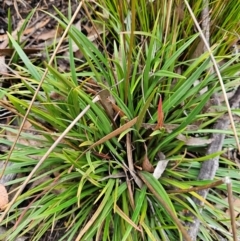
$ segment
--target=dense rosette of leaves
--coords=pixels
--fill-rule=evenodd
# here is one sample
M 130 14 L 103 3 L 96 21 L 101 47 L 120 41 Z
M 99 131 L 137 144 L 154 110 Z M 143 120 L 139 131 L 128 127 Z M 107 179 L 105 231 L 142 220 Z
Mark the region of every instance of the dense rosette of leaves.
M 192 197 L 200 198 L 196 192 L 186 193 L 170 193 L 171 190 L 205 186 L 212 181 L 196 181 L 201 163 L 220 154 L 219 152 L 206 156 L 205 152 L 210 134 L 216 132 L 228 134 L 223 147 L 235 145 L 231 130 L 212 130 L 212 125 L 226 111 L 225 106 L 220 110 L 208 105 L 213 94 L 217 95 L 222 92 L 216 75 L 209 70 L 212 65 L 207 52 L 193 58 L 194 49 L 199 48 L 199 34 L 194 32 L 193 22 L 185 7 L 166 1 L 131 1 L 131 6 L 125 1 L 101 1 L 84 6 L 89 23 L 94 24 L 97 37 L 95 42 L 75 25 L 69 25 L 72 14 L 69 5 L 69 18 L 56 9 L 57 17 L 50 15 L 57 20 L 61 29 L 65 30 L 69 27 L 67 42 L 68 56 L 54 56 L 54 64 L 46 63 L 38 65 L 31 61 L 14 38 L 9 35 L 10 41 L 22 62 L 14 62 L 16 75 L 21 81 L 17 86 L 1 90 L 8 100 L 0 102 L 17 115 L 16 119 L 21 121 L 45 72 L 46 76 L 33 104 L 27 119 L 32 126 L 32 130 L 22 131 L 21 138 L 29 142 L 18 143 L 9 160 L 13 164 L 6 169 L 6 173 L 23 173 L 14 180 L 9 181 L 8 185 L 20 185 L 57 139 L 79 115 L 83 114 L 73 127 L 65 134 L 60 142 L 45 159 L 11 209 L 3 224 L 11 223 L 15 226 L 3 235 L 11 241 L 22 235 L 31 235 L 33 240 L 40 240 L 48 230 L 60 227 L 65 231 L 58 240 L 135 240 L 181 240 L 184 234 L 182 227 L 184 222 L 191 221 L 190 213 L 196 215 L 202 223 L 198 239 L 207 240 L 216 240 L 215 228 L 222 236 L 231 237 L 231 226 L 229 215 L 225 212 L 229 205 L 224 199 L 226 187 L 222 185 L 212 189 L 207 199 L 206 207 L 201 214 Z M 223 63 L 220 68 L 225 84 L 226 91 L 231 91 L 238 81 L 239 64 L 235 62 L 239 56 L 230 54 L 230 44 L 235 37 L 233 31 L 239 31 L 239 27 L 232 24 L 240 9 L 240 4 L 233 5 L 215 2 L 209 4 L 212 8 L 213 26 L 211 26 L 212 38 L 212 49 L 218 61 Z M 239 194 L 236 165 L 225 157 L 221 157 L 216 179 L 224 178 L 226 171 L 233 182 L 233 191 L 235 195 Z M 148 170 L 142 171 L 144 161 L 154 169 L 157 165 L 160 152 L 164 154 L 169 161 L 166 169 L 160 179 L 156 180 Z M 60 58 L 67 58 L 70 66 L 65 72 L 60 71 L 57 64 Z M 198 18 L 203 6 L 194 2 L 191 7 Z M 7 131 L 16 135 L 17 131 L 13 125 L 2 127 Z M 13 140 L 1 139 L 6 145 L 12 145 Z M 196 138 L 194 145 L 187 142 L 188 138 Z M 91 102 L 96 95 L 100 96 L 101 101 Z M 55 45 L 47 47 L 46 51 L 54 51 Z M 76 49 L 82 58 L 80 60 L 75 57 Z M 222 18 L 227 10 L 229 18 Z M 1 160 L 5 161 L 7 154 L 1 156 Z M 224 11 L 218 12 L 219 6 Z

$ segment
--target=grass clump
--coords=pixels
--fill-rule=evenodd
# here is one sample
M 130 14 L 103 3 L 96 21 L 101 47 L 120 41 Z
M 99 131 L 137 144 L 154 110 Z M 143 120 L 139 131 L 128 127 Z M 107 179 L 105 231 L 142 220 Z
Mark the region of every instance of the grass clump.
M 214 153 L 206 156 L 205 152 L 213 123 L 224 113 L 224 109 L 220 112 L 206 108 L 213 94 L 218 94 L 221 90 L 216 74 L 210 71 L 212 66 L 208 52 L 200 54 L 197 58 L 193 58 L 194 47 L 198 48 L 199 34 L 194 32 L 193 21 L 184 6 L 170 1 L 123 1 L 106 1 L 88 4 L 83 3 L 86 17 L 96 31 L 98 42 L 94 42 L 74 25 L 70 24 L 71 10 L 67 18 L 56 9 L 58 25 L 65 30 L 69 28 L 65 43 L 70 51 L 75 45 L 82 56 L 81 60 L 77 59 L 71 51 L 67 57 L 69 61 L 69 69 L 60 72 L 57 63 L 62 56 L 54 56 L 53 63 L 33 64 L 13 38 L 9 36 L 12 44 L 22 61 L 21 65 L 13 63 L 21 83 L 8 89 L 0 89 L 9 100 L 1 103 L 17 115 L 16 119 L 22 120 L 34 94 L 37 96 L 31 107 L 27 119 L 34 129 L 29 132 L 22 132 L 21 137 L 30 143 L 18 143 L 9 160 L 13 165 L 6 169 L 6 173 L 20 173 L 24 175 L 8 183 L 18 185 L 27 180 L 27 176 L 41 159 L 42 163 L 30 179 L 27 186 L 11 207 L 8 217 L 4 219 L 3 224 L 15 223 L 15 227 L 2 236 L 12 240 L 19 236 L 31 234 L 33 240 L 39 240 L 48 231 L 60 226 L 64 231 L 60 240 L 180 240 L 189 238 L 183 224 L 192 221 L 187 214 L 192 213 L 202 222 L 198 240 L 216 240 L 215 228 L 224 237 L 231 237 L 229 218 L 223 208 L 218 210 L 213 206 L 218 203 L 227 208 L 227 202 L 221 197 L 226 190 L 225 186 L 218 186 L 208 195 L 206 208 L 200 214 L 200 208 L 194 204 L 193 197 L 200 198 L 197 192 L 185 193 L 167 193 L 175 189 L 188 189 L 194 186 L 201 187 L 212 181 L 197 181 L 197 175 L 202 163 L 222 153 Z M 238 58 L 229 54 L 230 43 L 235 37 L 233 33 L 239 29 L 230 23 L 234 18 L 222 19 L 224 12 L 218 12 L 220 3 L 210 3 L 214 20 L 211 31 L 213 36 L 211 46 L 216 58 L 225 63 L 220 67 L 225 83 L 226 91 L 230 91 L 238 80 L 236 74 L 239 65 L 232 60 Z M 223 158 L 215 180 L 221 179 L 226 171 L 233 180 L 233 192 L 237 195 L 240 190 L 237 184 L 235 164 Z M 158 181 L 151 173 L 157 165 L 162 153 L 169 162 L 163 175 Z M 223 146 L 235 145 L 231 130 L 221 131 L 230 137 Z M 231 16 L 235 16 L 240 7 L 237 3 L 233 9 L 228 4 L 224 9 L 231 12 Z M 199 17 L 203 6 L 194 3 L 193 12 Z M 204 142 L 189 144 L 187 139 L 198 136 Z M 13 127 L 9 126 L 4 129 L 16 133 Z M 41 88 L 36 92 L 42 79 L 45 75 Z M 1 160 L 6 160 L 7 154 L 1 156 Z M 3 140 L 7 145 L 11 145 L 11 141 Z M 216 37 L 229 33 L 225 38 Z M 229 75 L 233 76 L 229 82 Z M 73 127 L 68 128 L 74 122 Z

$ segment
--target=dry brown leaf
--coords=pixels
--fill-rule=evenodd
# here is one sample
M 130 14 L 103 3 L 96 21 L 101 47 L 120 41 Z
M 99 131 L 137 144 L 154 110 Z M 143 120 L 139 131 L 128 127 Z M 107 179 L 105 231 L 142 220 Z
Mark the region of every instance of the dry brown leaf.
M 113 98 L 109 98 L 107 99 L 111 102 L 112 106 L 112 109 L 113 107 L 114 111 L 120 115 L 120 117 L 124 117 L 126 115 L 123 110 L 118 107 L 112 99 Z
M 95 24 L 95 29 L 94 27 L 88 28 L 88 34 L 87 36 L 90 41 L 93 42 L 97 39 L 99 35 L 103 33 L 103 25 Z M 97 34 L 96 32 L 97 30 Z
M 0 49 L 0 56 L 11 56 L 15 51 L 15 49 L 9 48 L 2 48 L 4 49 Z M 21 49 L 27 54 L 34 54 L 39 52 L 43 50 L 44 49 L 31 48 L 27 48 L 25 49 Z
M 158 109 L 157 113 L 158 117 L 157 118 L 157 124 L 156 129 L 159 129 L 163 127 L 164 123 L 164 114 L 162 106 L 162 98 L 160 94 L 160 96 L 158 105 Z
M 55 100 L 64 100 L 67 98 L 65 97 L 59 93 L 53 91 L 53 92 L 50 93 L 50 99 Z
M 55 37 L 59 37 L 60 33 L 61 32 L 56 32 L 58 31 L 54 29 L 52 30 L 41 33 L 38 35 L 36 37 L 37 40 L 42 40 L 46 41 L 44 40 L 54 39 Z
M 23 128 L 27 130 L 31 128 L 32 126 L 32 124 L 28 121 L 26 120 L 23 126 Z
M 33 32 L 34 32 L 39 29 L 45 27 L 43 26 L 47 25 L 50 20 L 50 18 L 49 18 L 44 21 L 39 22 L 35 25 L 32 27 L 25 30 L 24 31 L 24 35 L 28 35 L 32 33 Z
M 0 184 L 0 210 L 4 210 L 5 209 L 7 204 L 8 204 L 9 200 L 8 199 L 8 194 L 6 189 L 4 185 L 2 184 Z
M 94 43 L 94 42 L 98 37 L 99 35 L 103 33 L 103 26 L 95 24 L 95 28 L 93 27 L 84 26 L 84 27 L 88 34 L 87 33 L 87 37 L 89 40 L 90 41 Z M 78 59 L 83 57 L 83 55 L 79 49 L 79 48 L 74 42 L 72 48 L 74 53 L 77 54 Z M 81 32 L 82 31 L 81 24 L 81 20 L 78 21 L 78 22 L 73 25 Z M 97 34 L 96 32 L 97 30 Z
M 196 47 L 195 45 L 195 49 L 191 57 L 191 59 L 193 59 L 197 58 L 203 54 L 204 52 L 204 46 L 205 46 L 203 41 L 201 39 L 196 41 L 199 41 L 197 45 Z
M 87 149 L 83 152 L 81 156 L 82 156 L 86 153 L 91 149 L 111 139 L 112 138 L 117 136 L 126 130 L 130 128 L 134 125 L 136 124 L 138 117 L 135 117 L 135 118 L 131 120 L 117 129 L 108 134 L 93 144 Z
M 0 36 L 0 42 L 2 42 L 8 40 L 8 38 L 7 34 L 3 34 L 1 35 Z
M 150 162 L 147 156 L 147 154 L 145 154 L 142 164 L 142 169 L 145 171 L 152 173 L 154 171 L 154 167 L 153 166 Z
M 233 202 L 233 205 L 236 210 L 236 208 L 239 209 L 239 211 L 234 210 L 234 216 L 236 217 L 240 214 L 240 199 L 236 198 Z M 231 210 L 227 209 L 226 213 L 229 217 L 230 215 L 230 211 Z
M 142 165 L 142 169 L 145 171 L 147 171 L 151 173 L 154 171 L 154 167 L 153 166 L 150 162 L 148 158 L 148 151 L 147 146 L 148 145 L 144 144 L 145 154 L 143 158 Z
M 0 49 L 6 48 L 8 44 L 8 35 L 6 34 L 2 35 L 0 35 L 0 42 L 3 42 L 0 45 Z M 12 37 L 15 38 L 16 38 L 18 33 L 22 26 L 24 22 L 24 20 L 20 20 L 18 23 L 17 27 L 12 33 Z
M 109 100 L 109 97 L 112 98 L 109 91 L 106 89 L 103 90 L 98 93 L 100 97 L 101 101 L 100 99 L 102 106 L 103 104 L 104 109 L 106 109 L 106 110 L 111 117 L 114 117 L 114 110 L 112 104 Z

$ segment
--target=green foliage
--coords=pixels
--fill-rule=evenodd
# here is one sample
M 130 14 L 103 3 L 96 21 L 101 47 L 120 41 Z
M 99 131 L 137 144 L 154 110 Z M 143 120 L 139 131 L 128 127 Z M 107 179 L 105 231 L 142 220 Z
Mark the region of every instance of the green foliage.
M 193 186 L 205 186 L 207 181 L 196 181 L 201 162 L 220 154 L 204 155 L 205 145 L 188 146 L 176 137 L 181 134 L 187 137 L 197 134 L 204 137 L 214 132 L 211 128 L 214 118 L 220 117 L 221 113 L 204 112 L 204 107 L 214 93 L 219 93 L 220 89 L 216 75 L 208 70 L 212 66 L 207 52 L 195 59 L 188 59 L 193 46 L 198 42 L 198 34 L 193 32 L 193 22 L 185 9 L 173 1 L 131 1 L 131 6 L 125 1 L 100 0 L 97 9 L 92 5 L 95 22 L 102 25 L 104 30 L 99 40 L 103 46 L 101 50 L 73 25 L 68 32 L 68 38 L 70 71 L 63 73 L 47 63 L 40 66 L 34 65 L 15 40 L 9 35 L 12 44 L 23 64 L 14 63 L 21 77 L 21 82 L 17 88 L 1 89 L 9 100 L 8 106 L 18 114 L 17 119 L 21 121 L 41 79 L 45 69 L 49 70 L 28 116 L 28 120 L 33 126 L 37 136 L 30 132 L 22 132 L 21 137 L 30 143 L 18 143 L 10 159 L 13 165 L 6 169 L 6 173 L 22 173 L 23 176 L 11 181 L 7 185 L 19 185 L 55 141 L 86 107 L 90 107 L 43 163 L 29 183 L 34 185 L 23 192 L 12 207 L 8 216 L 2 224 L 17 221 L 18 225 L 2 236 L 14 241 L 19 236 L 32 233 L 32 240 L 39 240 L 47 230 L 54 229 L 56 224 L 61 223 L 66 231 L 59 240 L 129 240 L 183 240 L 183 234 L 178 224 L 190 219 L 184 213 L 192 211 L 203 223 L 198 237 L 204 240 L 215 240 L 215 233 L 208 230 L 214 227 L 229 239 L 231 235 L 229 229 L 231 225 L 223 210 L 218 210 L 213 206 L 220 202 L 226 208 L 227 204 L 220 196 L 220 190 L 227 191 L 224 186 L 217 187 L 208 197 L 209 204 L 202 214 L 191 198 L 200 196 L 195 192 L 174 194 L 167 193 L 169 189 L 187 189 Z M 227 54 L 230 40 L 239 29 L 232 24 L 240 7 L 237 3 L 235 8 L 213 0 L 211 4 L 214 21 L 212 43 L 216 56 L 227 59 L 221 68 L 227 91 L 232 89 L 232 83 L 238 79 L 234 76 L 239 69 L 239 64 L 235 64 Z M 157 156 L 160 151 L 168 157 L 169 163 L 162 177 L 158 181 L 149 173 L 135 171 L 141 166 L 146 155 L 151 163 L 156 168 Z M 147 129 L 143 124 L 156 124 L 158 120 L 158 106 L 160 94 L 163 100 L 164 123 L 177 125 L 170 131 L 164 127 L 157 130 Z M 233 180 L 238 179 L 234 164 L 222 159 L 222 166 L 218 171 L 216 179 L 223 177 L 226 171 Z M 57 10 L 58 17 L 53 16 L 63 29 L 67 28 L 71 16 L 67 17 Z M 72 52 L 74 42 L 87 62 L 79 63 Z M 136 122 L 116 135 L 114 131 L 119 130 L 137 116 Z M 202 6 L 194 1 L 193 8 L 196 15 L 200 14 Z M 231 130 L 221 131 L 230 137 L 226 146 L 233 143 Z M 239 195 L 240 191 L 234 180 L 233 194 Z M 91 101 L 98 93 L 103 100 L 95 103 Z M 2 128 L 16 134 L 16 130 L 12 126 Z M 223 31 L 229 34 L 228 40 L 221 38 Z M 188 130 L 190 125 L 198 125 L 198 130 Z M 140 176 L 145 185 L 139 186 L 137 181 Z M 6 145 L 12 145 L 11 141 L 1 139 Z M 105 91 L 109 94 L 106 98 L 100 95 Z M 208 86 L 207 91 L 201 95 L 200 91 Z M 229 12 L 226 19 L 222 17 L 225 12 Z M 7 155 L 1 155 L 0 159 L 4 161 Z M 222 12 L 216 12 L 219 7 L 224 8 Z M 61 98 L 54 98 L 52 93 L 57 94 Z M 161 203 L 159 197 L 164 199 L 165 204 Z M 200 84 L 195 85 L 197 80 L 201 80 Z M 99 145 L 94 144 L 102 139 Z M 56 64 L 59 57 L 55 57 Z

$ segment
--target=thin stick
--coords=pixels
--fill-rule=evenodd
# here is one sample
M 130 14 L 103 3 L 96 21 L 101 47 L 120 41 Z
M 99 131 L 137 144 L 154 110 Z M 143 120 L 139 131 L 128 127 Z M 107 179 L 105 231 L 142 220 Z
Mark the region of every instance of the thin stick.
M 207 41 L 201 28 L 187 0 L 184 0 L 184 1 L 195 24 L 206 47 L 210 55 L 214 68 L 219 80 L 222 90 L 224 98 L 227 108 L 229 117 L 234 134 L 234 135 L 239 152 L 240 152 L 240 145 L 236 129 L 232 115 L 231 109 L 229 103 L 225 88 L 220 72 L 214 57 L 212 52 Z
M 226 177 L 225 180 L 225 182 L 227 186 L 228 197 L 229 209 L 230 216 L 231 220 L 231 224 L 233 237 L 233 241 L 237 241 L 238 240 L 237 233 L 235 218 L 234 207 L 233 201 L 232 188 L 232 183 L 230 178 L 228 177 Z
M 90 105 L 89 105 L 85 107 L 85 108 L 71 123 L 65 130 L 52 145 L 45 154 L 39 161 L 37 164 L 28 176 L 23 183 L 19 188 L 17 192 L 5 210 L 2 214 L 0 218 L 0 223 L 2 222 L 5 216 L 11 207 L 23 190 L 29 181 L 37 170 L 39 168 L 49 155 L 60 142 L 64 137 L 72 128 L 84 115 L 90 108 Z M 99 96 L 98 95 L 91 101 L 94 103 L 100 100 Z
M 212 183 L 202 186 L 189 188 L 187 189 L 183 189 L 169 190 L 165 192 L 169 193 L 187 193 L 194 192 L 202 190 L 207 189 L 218 186 L 225 183 L 225 179 L 221 179 L 219 180 L 218 180 Z
M 127 133 L 126 136 L 127 155 L 128 164 L 130 172 L 134 172 L 134 168 L 132 156 L 131 139 L 131 137 L 129 133 Z M 129 196 L 129 198 L 130 204 L 133 210 L 135 209 L 135 204 L 133 195 L 134 191 L 133 189 L 132 191 L 132 186 L 129 179 L 127 173 L 126 175 L 127 185 Z

